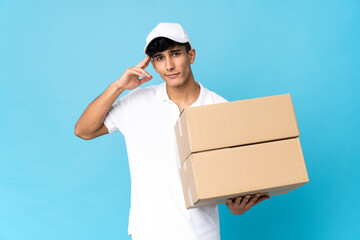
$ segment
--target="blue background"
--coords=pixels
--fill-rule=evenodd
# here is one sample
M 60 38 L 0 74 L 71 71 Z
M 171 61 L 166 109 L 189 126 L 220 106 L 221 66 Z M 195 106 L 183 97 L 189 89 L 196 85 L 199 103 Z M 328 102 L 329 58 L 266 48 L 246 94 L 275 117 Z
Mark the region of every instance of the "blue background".
M 360 239 L 360 174 L 360 146 L 359 142 L 360 104 L 360 2 L 355 0 L 331 1 L 111 1 L 20 1 L 0 0 L 0 127 L 0 240 L 37 239 L 131 239 L 127 235 L 128 216 L 130 204 L 130 180 L 124 139 L 119 132 L 89 141 L 84 141 L 74 135 L 74 125 L 88 104 L 100 94 L 129 67 L 135 65 L 145 57 L 143 50 L 147 33 L 160 22 L 179 22 L 187 31 L 197 54 L 193 69 L 196 80 L 229 100 L 238 100 L 287 93 L 291 93 L 300 131 L 302 146 L 310 180 L 308 184 L 288 194 L 273 197 L 240 216 L 232 215 L 225 205 L 220 205 L 221 237 L 226 239 Z M 156 78 L 147 84 L 158 84 L 163 81 L 150 66 L 147 70 Z

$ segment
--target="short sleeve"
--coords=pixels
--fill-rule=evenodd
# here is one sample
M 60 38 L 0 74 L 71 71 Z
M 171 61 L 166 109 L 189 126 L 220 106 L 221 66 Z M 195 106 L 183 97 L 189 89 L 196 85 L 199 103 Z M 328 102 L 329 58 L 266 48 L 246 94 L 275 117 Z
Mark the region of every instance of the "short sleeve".
M 126 120 L 128 117 L 128 100 L 126 95 L 118 100 L 112 105 L 107 114 L 104 120 L 104 124 L 107 128 L 109 133 L 110 134 L 119 130 L 123 133 L 125 129 L 126 124 Z

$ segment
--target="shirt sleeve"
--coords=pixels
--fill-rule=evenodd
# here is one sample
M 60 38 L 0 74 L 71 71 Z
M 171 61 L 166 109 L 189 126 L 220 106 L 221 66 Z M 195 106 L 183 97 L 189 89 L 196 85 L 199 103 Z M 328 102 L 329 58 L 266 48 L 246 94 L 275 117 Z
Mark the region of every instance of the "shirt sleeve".
M 128 119 L 128 102 L 127 95 L 118 100 L 112 105 L 107 114 L 104 120 L 104 124 L 107 128 L 109 133 L 110 134 L 119 130 L 123 133 L 124 133 L 127 117 Z

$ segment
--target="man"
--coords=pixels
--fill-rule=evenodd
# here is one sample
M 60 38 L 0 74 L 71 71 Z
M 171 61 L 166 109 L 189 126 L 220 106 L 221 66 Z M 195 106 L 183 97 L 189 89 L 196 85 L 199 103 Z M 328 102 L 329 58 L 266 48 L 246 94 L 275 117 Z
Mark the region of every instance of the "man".
M 208 90 L 195 80 L 190 65 L 194 63 L 196 51 L 192 49 L 188 35 L 179 24 L 171 23 L 160 23 L 151 31 L 146 40 L 147 42 L 144 51 L 148 56 L 137 65 L 127 69 L 121 77 L 110 85 L 106 90 L 87 107 L 75 126 L 75 134 L 84 139 L 92 139 L 102 135 L 120 130 L 124 135 L 127 148 L 131 179 L 131 205 L 128 231 L 134 240 L 152 239 L 211 240 L 220 239 L 219 219 L 217 206 L 202 207 L 186 210 L 179 175 L 179 162 L 175 136 L 173 127 L 183 108 L 225 102 L 224 98 Z M 257 194 L 252 198 L 248 195 L 243 198 L 229 199 L 226 204 L 232 213 L 238 215 L 242 214 L 253 206 L 270 197 Z M 151 80 L 152 76 L 145 70 L 150 63 L 165 82 L 161 84 L 144 88 L 137 88 L 142 84 Z M 125 90 L 134 90 L 117 101 L 116 100 Z

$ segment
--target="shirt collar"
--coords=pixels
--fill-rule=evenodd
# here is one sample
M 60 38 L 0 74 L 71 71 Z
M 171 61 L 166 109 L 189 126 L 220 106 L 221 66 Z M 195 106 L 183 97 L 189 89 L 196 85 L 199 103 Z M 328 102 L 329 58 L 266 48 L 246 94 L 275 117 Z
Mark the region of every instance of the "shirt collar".
M 164 82 L 159 85 L 157 90 L 156 91 L 156 96 L 160 102 L 168 101 L 170 100 L 166 90 L 166 82 Z
M 211 95 L 207 92 L 209 92 L 208 90 L 204 88 L 200 82 L 196 81 L 196 83 L 200 88 L 200 93 L 198 98 L 191 106 L 191 107 L 196 106 L 200 106 L 209 102 L 210 100 L 212 103 Z M 170 99 L 167 93 L 166 88 L 166 83 L 164 82 L 160 84 L 156 92 L 156 96 L 160 102 L 169 101 L 170 101 Z

